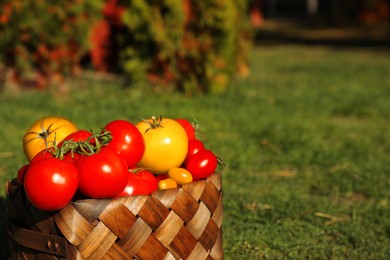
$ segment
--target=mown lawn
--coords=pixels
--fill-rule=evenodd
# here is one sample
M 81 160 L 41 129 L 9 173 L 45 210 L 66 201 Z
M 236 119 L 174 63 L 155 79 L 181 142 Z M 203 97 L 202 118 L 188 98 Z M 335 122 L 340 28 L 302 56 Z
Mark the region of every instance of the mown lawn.
M 251 76 L 244 80 L 238 79 L 231 83 L 228 93 L 218 96 L 200 96 L 189 98 L 176 93 L 157 93 L 141 86 L 124 89 L 114 82 L 98 82 L 86 79 L 74 81 L 69 92 L 60 94 L 51 91 L 43 93 L 31 91 L 20 93 L 0 92 L 0 125 L 2 129 L 0 143 L 0 179 L 2 183 L 14 176 L 19 168 L 26 163 L 21 146 L 22 137 L 27 128 L 40 117 L 50 115 L 60 115 L 73 120 L 80 128 L 97 129 L 114 119 L 123 118 L 136 122 L 141 118 L 160 114 L 167 117 L 186 117 L 199 123 L 199 135 L 204 142 L 224 159 L 228 166 L 222 168 L 224 191 L 224 247 L 226 259 L 301 259 L 305 258 L 386 259 L 390 259 L 390 133 L 389 129 L 390 115 L 390 51 L 370 49 L 340 49 L 318 46 L 257 46 L 251 54 Z M 5 205 L 1 203 L 1 227 L 5 226 Z M 6 250 L 3 235 L 0 241 L 3 254 Z M 0 195 L 3 202 L 5 194 L 2 184 Z

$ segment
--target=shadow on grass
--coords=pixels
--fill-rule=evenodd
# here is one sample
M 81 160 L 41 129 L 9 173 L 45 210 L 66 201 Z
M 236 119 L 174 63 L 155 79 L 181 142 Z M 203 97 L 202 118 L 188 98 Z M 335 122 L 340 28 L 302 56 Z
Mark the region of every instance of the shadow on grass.
M 0 260 L 5 259 L 3 260 L 8 259 L 8 237 L 7 233 L 8 217 L 7 200 L 3 197 L 0 197 L 0 228 L 1 226 L 0 235 Z
M 390 24 L 370 27 L 357 26 L 353 27 L 329 27 L 321 26 L 297 20 L 287 21 L 279 21 L 268 21 L 261 27 L 256 30 L 254 37 L 254 43 L 261 45 L 293 44 L 308 45 L 325 45 L 333 47 L 362 47 L 373 48 L 377 47 L 384 48 L 390 48 Z
M 297 36 L 286 34 L 282 32 L 268 31 L 262 31 L 257 33 L 255 37 L 255 44 L 264 45 L 287 44 L 314 45 L 325 45 L 335 47 L 377 47 L 390 48 L 390 39 L 351 38 L 341 38 L 336 39 L 330 38 L 313 38 L 301 36 Z

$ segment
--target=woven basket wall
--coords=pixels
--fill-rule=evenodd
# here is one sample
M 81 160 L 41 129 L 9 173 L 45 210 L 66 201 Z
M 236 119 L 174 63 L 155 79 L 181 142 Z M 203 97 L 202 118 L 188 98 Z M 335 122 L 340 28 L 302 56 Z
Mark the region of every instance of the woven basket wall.
M 9 233 L 10 255 L 11 259 L 181 259 L 223 259 L 222 236 L 222 222 L 223 216 L 221 175 L 217 173 L 206 179 L 185 185 L 180 188 L 163 191 L 157 191 L 149 196 L 131 196 L 115 199 L 94 199 L 78 200 L 69 204 L 59 212 L 47 212 L 38 210 L 29 203 L 21 186 L 17 186 L 14 182 L 7 183 L 9 214 Z

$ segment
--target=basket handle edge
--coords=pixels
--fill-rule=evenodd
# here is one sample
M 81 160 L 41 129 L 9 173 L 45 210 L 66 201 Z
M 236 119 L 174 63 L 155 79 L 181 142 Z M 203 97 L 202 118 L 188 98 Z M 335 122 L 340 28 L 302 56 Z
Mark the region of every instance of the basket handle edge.
M 22 228 L 15 228 L 8 231 L 9 237 L 13 240 L 18 244 L 27 248 L 58 256 L 63 257 L 68 257 L 68 246 L 67 241 L 63 238 L 57 236 L 46 234 L 41 233 L 26 229 Z

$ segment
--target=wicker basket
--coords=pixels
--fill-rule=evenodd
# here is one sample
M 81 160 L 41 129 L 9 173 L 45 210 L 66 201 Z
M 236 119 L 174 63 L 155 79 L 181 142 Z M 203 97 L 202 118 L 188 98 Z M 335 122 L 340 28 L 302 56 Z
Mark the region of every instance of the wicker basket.
M 78 200 L 69 204 L 59 212 L 49 212 L 37 210 L 28 202 L 22 187 L 12 182 L 7 183 L 7 197 L 9 209 L 9 235 L 10 255 L 11 259 L 223 259 L 222 234 L 222 222 L 223 216 L 221 175 L 217 173 L 204 180 L 198 181 L 185 185 L 180 188 L 163 191 L 157 191 L 148 196 L 131 196 L 114 199 L 92 199 Z

